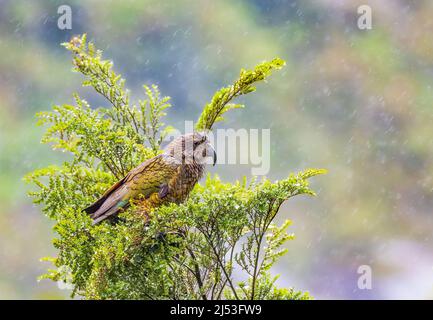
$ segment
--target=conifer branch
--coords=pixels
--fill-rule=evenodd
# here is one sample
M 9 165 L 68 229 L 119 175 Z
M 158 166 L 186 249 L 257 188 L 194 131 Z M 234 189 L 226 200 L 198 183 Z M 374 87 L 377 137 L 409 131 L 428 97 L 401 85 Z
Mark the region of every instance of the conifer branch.
M 237 97 L 255 91 L 256 89 L 253 85 L 254 83 L 265 80 L 272 72 L 272 71 L 281 69 L 285 64 L 284 59 L 276 58 L 268 62 L 264 62 L 258 65 L 252 70 L 248 70 L 242 69 L 239 77 L 233 84 L 233 85 L 222 88 L 215 93 L 210 103 L 205 106 L 203 111 L 198 120 L 196 127 L 197 130 L 202 131 L 211 130 L 214 124 L 215 123 L 223 120 L 223 114 L 232 109 L 243 107 L 242 105 L 236 104 L 231 104 L 230 102 Z

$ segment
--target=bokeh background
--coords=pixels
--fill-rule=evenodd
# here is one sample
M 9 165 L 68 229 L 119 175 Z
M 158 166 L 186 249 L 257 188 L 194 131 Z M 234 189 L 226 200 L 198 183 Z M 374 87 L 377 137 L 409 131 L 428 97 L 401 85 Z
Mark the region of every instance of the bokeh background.
M 208 0 L 198 1 L 40 1 L 0 0 L 0 299 L 67 298 L 69 293 L 48 280 L 37 282 L 37 278 L 49 265 L 38 260 L 41 256 L 53 255 L 51 223 L 26 196 L 27 187 L 21 179 L 24 174 L 36 168 L 61 161 L 62 157 L 38 142 L 44 129 L 36 127 L 34 114 L 55 104 L 72 103 L 72 92 L 79 92 L 95 106 L 105 102 L 97 98 L 90 89 L 80 87 L 81 75 L 71 72 L 71 57 L 59 44 L 70 39 L 72 35 L 86 32 L 115 64 L 115 69 L 124 75 L 135 99 L 140 96 L 142 84 L 157 83 L 163 94 L 171 96 L 173 105 L 166 122 L 182 128 L 183 120 L 195 120 L 204 105 L 218 88 L 234 81 L 241 67 L 252 67 L 263 60 L 279 56 L 287 61 L 285 69 L 272 76 L 268 83 L 260 85 L 257 92 L 240 100 L 248 109 L 232 111 L 221 128 L 271 128 L 272 149 L 270 178 L 284 178 L 289 172 L 311 167 L 327 168 L 330 174 L 312 179 L 318 197 L 295 199 L 286 203 L 281 212 L 281 219 L 289 216 L 294 222 L 291 229 L 298 237 L 288 244 L 289 252 L 273 271 L 281 274 L 279 284 L 309 291 L 317 299 L 335 298 L 344 299 L 433 298 L 433 179 L 433 1 L 312 0 L 308 1 L 281 0 L 253 1 Z M 249 174 L 250 166 L 226 166 L 211 169 L 230 182 Z M 360 4 L 370 4 L 373 15 L 373 29 L 359 30 L 357 9 Z M 357 285 L 359 265 L 370 265 L 373 272 L 373 289 L 360 291 Z M 72 6 L 72 30 L 59 30 L 57 9 L 62 3 Z

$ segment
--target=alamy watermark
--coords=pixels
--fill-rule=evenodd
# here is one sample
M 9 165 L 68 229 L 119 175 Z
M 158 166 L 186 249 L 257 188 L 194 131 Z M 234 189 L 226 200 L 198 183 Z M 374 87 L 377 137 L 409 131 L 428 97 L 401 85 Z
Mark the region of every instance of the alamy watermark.
M 360 275 L 357 282 L 358 289 L 363 290 L 371 290 L 372 288 L 372 268 L 368 265 L 360 265 L 357 270 L 357 273 L 360 274 Z
M 60 30 L 71 30 L 72 28 L 72 10 L 70 6 L 68 5 L 62 5 L 58 7 L 57 12 L 60 15 L 57 20 L 57 25 Z
M 271 136 L 270 129 L 230 129 L 217 129 L 212 132 L 205 132 L 208 141 L 215 149 L 217 157 L 217 164 L 230 164 L 251 165 L 251 174 L 257 176 L 269 174 L 270 168 L 270 161 L 271 147 L 270 149 Z M 166 143 L 185 133 L 190 133 L 194 131 L 194 125 L 193 121 L 185 121 L 185 127 L 182 131 L 175 129 L 164 138 Z M 200 149 L 193 153 L 195 160 L 202 160 L 210 164 L 212 160 L 209 154 L 202 153 Z
M 372 30 L 372 8 L 368 5 L 364 4 L 357 7 L 357 12 L 359 16 L 357 20 L 357 25 L 360 30 Z M 71 6 L 65 4 L 57 7 L 57 14 L 61 15 L 59 16 L 57 21 L 57 25 L 60 30 L 72 30 L 72 10 Z
M 372 28 L 372 10 L 370 6 L 368 5 L 361 5 L 357 8 L 357 12 L 359 15 L 357 22 L 357 25 L 360 30 L 371 30 Z

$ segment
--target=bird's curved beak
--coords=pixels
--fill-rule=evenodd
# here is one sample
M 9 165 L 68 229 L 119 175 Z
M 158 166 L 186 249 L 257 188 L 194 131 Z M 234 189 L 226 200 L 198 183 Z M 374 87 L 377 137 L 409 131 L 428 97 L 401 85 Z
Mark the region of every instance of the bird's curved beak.
M 213 145 L 209 143 L 208 146 L 208 150 L 211 151 L 213 158 L 213 165 L 214 167 L 217 161 L 217 155 L 216 151 L 213 146 Z

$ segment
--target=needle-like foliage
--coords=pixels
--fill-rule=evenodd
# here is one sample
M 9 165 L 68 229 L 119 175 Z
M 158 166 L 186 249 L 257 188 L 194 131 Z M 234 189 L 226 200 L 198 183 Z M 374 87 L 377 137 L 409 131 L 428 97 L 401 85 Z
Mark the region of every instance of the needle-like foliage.
M 276 58 L 269 62 L 264 62 L 258 65 L 252 70 L 248 70 L 242 69 L 239 78 L 232 85 L 222 88 L 215 93 L 210 103 L 206 105 L 197 123 L 196 128 L 204 131 L 212 129 L 214 123 L 221 121 L 224 119 L 222 115 L 229 110 L 243 107 L 243 105 L 230 103 L 235 98 L 255 91 L 256 89 L 253 85 L 254 83 L 265 80 L 270 75 L 273 70 L 281 69 L 286 64 L 281 58 Z

